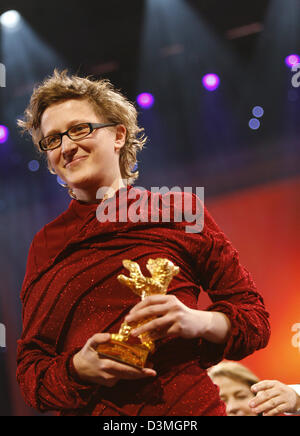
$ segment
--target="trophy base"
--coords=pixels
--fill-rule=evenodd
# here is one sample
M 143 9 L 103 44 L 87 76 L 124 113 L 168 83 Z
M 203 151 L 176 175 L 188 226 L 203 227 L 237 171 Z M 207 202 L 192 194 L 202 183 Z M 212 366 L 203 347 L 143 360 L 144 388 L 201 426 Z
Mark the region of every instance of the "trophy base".
M 141 369 L 145 367 L 146 361 L 149 354 L 149 350 L 141 346 L 129 344 L 125 342 L 119 341 L 114 339 L 110 339 L 110 341 L 106 343 L 100 344 L 97 346 L 96 350 L 100 356 L 104 356 L 109 358 L 131 366 Z

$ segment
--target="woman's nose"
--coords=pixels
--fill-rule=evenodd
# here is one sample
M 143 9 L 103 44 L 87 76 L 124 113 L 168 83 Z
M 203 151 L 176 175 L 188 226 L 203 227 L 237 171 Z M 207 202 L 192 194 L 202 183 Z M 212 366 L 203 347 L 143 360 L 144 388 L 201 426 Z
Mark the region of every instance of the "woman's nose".
M 77 144 L 66 135 L 62 138 L 61 150 L 63 154 L 67 154 L 72 153 L 77 150 L 78 147 Z
M 237 413 L 238 409 L 238 407 L 237 402 L 233 400 L 229 400 L 226 405 L 226 410 L 227 414 L 233 414 Z

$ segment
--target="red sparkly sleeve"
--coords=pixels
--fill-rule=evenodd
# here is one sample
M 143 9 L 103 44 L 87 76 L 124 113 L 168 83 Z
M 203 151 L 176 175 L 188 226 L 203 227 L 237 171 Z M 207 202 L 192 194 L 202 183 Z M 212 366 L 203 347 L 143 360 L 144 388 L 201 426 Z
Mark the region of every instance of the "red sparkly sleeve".
M 197 265 L 197 273 L 201 287 L 208 293 L 212 303 L 206 310 L 225 313 L 231 322 L 231 330 L 230 335 L 225 345 L 217 345 L 201 339 L 201 362 L 204 367 L 208 367 L 224 359 L 239 360 L 267 345 L 270 335 L 270 326 L 268 320 L 269 315 L 265 308 L 263 299 L 259 293 L 248 271 L 240 264 L 238 253 L 211 217 L 207 210 L 205 210 L 204 228 L 201 236 L 194 235 L 194 248 Z M 204 244 L 204 249 L 199 249 L 199 244 Z
M 25 400 L 28 405 L 42 412 L 53 410 L 58 411 L 67 410 L 71 410 L 85 407 L 89 402 L 92 396 L 99 391 L 99 387 L 95 384 L 91 385 L 80 381 L 73 365 L 73 356 L 79 349 L 57 354 L 54 346 L 34 329 L 27 329 L 27 324 L 31 317 L 30 304 L 24 305 L 24 299 L 28 297 L 29 284 L 35 275 L 38 268 L 37 264 L 37 260 L 39 252 L 35 245 L 36 237 L 30 247 L 27 263 L 26 274 L 23 283 L 21 297 L 23 304 L 23 331 L 21 339 L 18 341 L 17 356 L 17 380 Z
M 76 375 L 73 365 L 73 356 L 78 350 L 58 355 L 50 354 L 49 347 L 45 346 L 41 340 L 33 339 L 29 342 L 20 340 L 18 343 L 18 358 L 17 379 L 26 402 L 30 406 L 42 412 L 53 410 L 59 411 L 76 409 L 86 407 L 94 394 L 99 390 L 99 386 L 81 383 Z M 47 352 L 45 348 L 48 348 Z

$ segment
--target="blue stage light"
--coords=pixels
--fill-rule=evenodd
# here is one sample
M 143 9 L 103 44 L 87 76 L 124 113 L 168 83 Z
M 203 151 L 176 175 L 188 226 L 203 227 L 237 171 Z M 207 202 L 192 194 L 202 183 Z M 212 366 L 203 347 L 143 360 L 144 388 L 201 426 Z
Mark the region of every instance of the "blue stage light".
M 258 119 L 254 118 L 253 118 L 252 119 L 251 118 L 249 122 L 249 126 L 252 130 L 256 130 L 259 129 L 260 125 L 260 121 Z
M 28 164 L 28 166 L 29 170 L 33 172 L 38 171 L 38 170 L 40 166 L 39 162 L 36 160 L 31 160 Z

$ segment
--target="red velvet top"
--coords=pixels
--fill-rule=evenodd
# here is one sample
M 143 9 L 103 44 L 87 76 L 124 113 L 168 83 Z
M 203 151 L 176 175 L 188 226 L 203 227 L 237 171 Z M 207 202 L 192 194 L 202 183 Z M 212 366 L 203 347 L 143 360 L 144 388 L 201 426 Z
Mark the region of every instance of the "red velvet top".
M 23 306 L 23 332 L 18 344 L 18 359 L 17 379 L 27 403 L 40 411 L 54 410 L 63 415 L 139 415 L 152 416 L 225 415 L 225 408 L 218 395 L 218 389 L 207 375 L 204 369 L 224 359 L 239 360 L 267 344 L 269 337 L 268 315 L 264 307 L 263 301 L 246 269 L 241 266 L 236 251 L 205 209 L 204 229 L 198 233 L 186 233 L 186 222 L 150 222 L 147 200 L 156 194 L 130 187 L 117 192 L 115 198 L 107 200 L 107 204 L 120 198 L 115 222 L 100 222 L 96 217 L 97 204 L 85 204 L 72 199 L 67 210 L 36 234 L 30 248 L 21 295 Z M 127 258 L 138 262 L 144 275 L 150 275 L 145 268 L 148 258 L 167 257 L 180 267 L 180 272 L 170 283 L 168 292 L 174 294 L 186 305 L 196 309 L 200 290 L 208 293 L 212 303 L 207 310 L 224 312 L 232 322 L 231 335 L 225 345 L 217 345 L 201 339 L 167 338 L 158 342 L 152 360 L 158 376 L 135 381 L 120 381 L 112 388 L 82 382 L 78 377 L 72 363 L 72 357 L 92 335 L 98 332 L 117 332 L 124 317 L 140 299 L 130 289 L 118 283 L 117 274 L 128 274 L 121 261 Z M 135 200 L 127 199 L 121 192 L 139 193 L 140 205 L 139 212 L 146 218 L 137 222 L 120 220 L 122 208 L 132 205 Z M 159 212 L 167 205 L 164 196 L 159 195 Z M 198 201 L 196 196 L 192 195 L 193 206 Z M 170 210 L 176 209 L 176 200 L 171 205 Z

